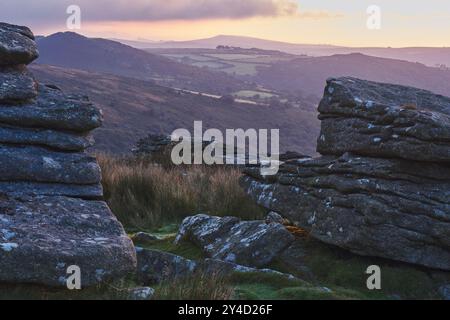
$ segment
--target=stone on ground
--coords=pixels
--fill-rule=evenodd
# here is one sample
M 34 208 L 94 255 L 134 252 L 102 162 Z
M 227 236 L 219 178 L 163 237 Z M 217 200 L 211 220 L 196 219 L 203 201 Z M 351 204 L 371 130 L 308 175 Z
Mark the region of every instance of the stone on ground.
M 295 239 L 286 229 L 283 225 L 274 223 L 268 225 L 263 221 L 240 221 L 238 218 L 228 217 L 221 218 L 204 215 L 197 215 L 185 219 L 182 224 L 176 239 L 177 242 L 184 240 L 192 242 L 200 247 L 207 256 L 215 259 L 242 265 L 259 268 L 270 264 L 278 254 L 288 247 Z

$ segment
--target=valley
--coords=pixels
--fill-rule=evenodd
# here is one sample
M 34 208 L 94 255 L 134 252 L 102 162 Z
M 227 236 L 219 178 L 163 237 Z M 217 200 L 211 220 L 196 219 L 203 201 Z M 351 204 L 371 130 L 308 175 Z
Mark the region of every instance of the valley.
M 247 103 L 240 103 L 199 94 L 160 86 L 150 81 L 140 80 L 135 78 L 36 64 L 32 64 L 30 68 L 41 83 L 58 83 L 58 87 L 68 92 L 79 93 L 89 96 L 91 100 L 103 110 L 105 121 L 104 126 L 93 133 L 96 140 L 96 150 L 121 154 L 128 153 L 139 139 L 150 134 L 169 134 L 176 129 L 181 128 L 192 129 L 193 122 L 202 120 L 205 128 L 216 128 L 222 130 L 229 128 L 255 129 L 274 128 L 280 128 L 281 151 L 298 150 L 310 155 L 315 154 L 316 139 L 319 129 L 319 123 L 315 109 L 311 106 L 307 108 L 295 108 L 283 106 L 258 105 Z

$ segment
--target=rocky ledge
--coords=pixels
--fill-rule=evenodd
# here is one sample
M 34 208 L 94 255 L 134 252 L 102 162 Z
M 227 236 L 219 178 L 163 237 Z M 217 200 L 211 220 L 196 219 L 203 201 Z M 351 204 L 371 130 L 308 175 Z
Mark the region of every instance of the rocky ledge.
M 450 99 L 417 89 L 347 78 L 329 80 L 319 109 L 322 127 L 318 150 L 325 156 L 315 159 L 292 159 L 283 164 L 276 176 L 267 177 L 261 176 L 258 168 L 247 168 L 242 184 L 249 194 L 261 205 L 280 214 L 298 226 L 307 230 L 311 236 L 326 243 L 338 246 L 361 255 L 381 257 L 443 270 L 450 270 L 450 202 L 449 129 Z
M 91 146 L 93 142 L 88 132 L 102 125 L 102 114 L 86 97 L 67 95 L 55 87 L 38 84 L 26 68 L 38 55 L 32 32 L 27 28 L 0 23 L 0 282 L 17 283 L 29 283 L 53 286 L 66 286 L 67 268 L 73 265 L 81 268 L 81 286 L 91 286 L 110 279 L 120 278 L 135 270 L 137 261 L 134 246 L 122 227 L 102 199 L 101 172 L 95 158 L 86 153 L 85 149 Z
M 450 98 L 434 94 L 427 91 L 403 86 L 388 84 L 382 84 L 351 78 L 329 79 L 324 96 L 319 107 L 321 123 L 321 134 L 318 140 L 318 152 L 325 155 L 340 155 L 346 152 L 352 152 L 367 156 L 400 158 L 415 161 L 450 162 Z

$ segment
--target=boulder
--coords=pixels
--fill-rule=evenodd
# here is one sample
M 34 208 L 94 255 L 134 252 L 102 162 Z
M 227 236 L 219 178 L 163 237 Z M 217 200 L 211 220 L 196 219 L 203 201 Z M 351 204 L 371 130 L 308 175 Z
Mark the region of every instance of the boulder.
M 43 85 L 39 86 L 38 97 L 36 101 L 18 106 L 13 106 L 0 104 L 0 123 L 18 126 L 29 127 L 34 127 L 50 129 L 75 131 L 76 132 L 86 132 L 97 128 L 102 125 L 103 117 L 100 110 L 83 97 L 74 95 L 65 95 L 59 90 Z
M 101 178 L 100 168 L 97 163 L 95 157 L 89 155 L 84 153 L 68 153 L 52 151 L 41 147 L 29 146 L 13 146 L 0 144 L 0 181 L 18 181 L 41 182 L 72 184 L 95 184 L 100 182 Z
M 247 266 L 259 268 L 270 264 L 276 256 L 292 243 L 295 239 L 286 229 L 283 225 L 274 223 L 268 225 L 263 221 L 242 221 L 233 217 L 226 217 L 222 218 L 203 215 L 197 215 L 185 219 L 182 224 L 176 239 L 176 243 L 184 240 L 191 241 L 200 247 L 207 256 L 215 259 Z
M 68 276 L 67 267 L 75 265 L 81 268 L 81 286 L 85 287 L 97 284 L 113 278 L 122 277 L 134 271 L 136 266 L 136 256 L 132 242 L 126 235 L 121 225 L 103 201 L 87 201 L 79 199 L 65 197 L 27 196 L 17 197 L 1 196 L 0 203 L 0 282 L 19 283 L 32 283 L 65 287 Z
M 243 178 L 242 184 L 249 194 L 262 206 L 280 213 L 298 226 L 309 231 L 311 236 L 326 243 L 336 245 L 358 254 L 382 257 L 439 269 L 450 270 L 450 167 L 436 163 L 425 165 L 421 163 L 397 159 L 368 158 L 346 154 L 341 157 L 324 157 L 307 161 L 291 162 L 282 166 L 278 175 L 273 177 L 262 177 L 258 169 L 246 168 L 247 177 Z
M 56 150 L 67 151 L 82 151 L 92 146 L 94 142 L 92 136 L 76 134 L 69 132 L 65 132 L 46 129 L 30 128 L 21 128 L 12 126 L 0 125 L 0 143 L 4 144 L 45 146 Z
M 8 66 L 24 64 L 29 64 L 38 57 L 38 50 L 32 32 L 26 27 L 12 25 L 5 23 L 0 23 L 0 66 Z
M 24 67 L 20 66 L 21 67 L 7 68 L 0 68 L 0 103 L 18 103 L 32 99 L 34 99 L 37 95 L 37 84 L 30 72 Z
M 283 273 L 269 269 L 258 269 L 237 264 L 214 259 L 207 259 L 196 261 L 184 258 L 183 257 L 157 250 L 153 250 L 136 247 L 138 266 L 137 274 L 139 281 L 145 284 L 158 284 L 165 281 L 173 281 L 179 279 L 192 277 L 196 274 L 207 274 L 225 277 L 232 275 L 234 273 L 253 273 L 272 274 L 280 276 L 290 280 L 299 280 L 292 275 Z
M 156 250 L 142 249 L 144 248 L 136 247 L 137 259 L 137 275 L 140 282 L 146 285 L 149 284 L 157 284 L 169 280 L 174 280 L 178 278 L 186 277 L 192 275 L 196 270 L 198 264 L 194 261 L 172 254 Z
M 338 79 L 329 79 L 325 90 L 325 94 L 319 106 L 320 118 L 322 122 L 320 136 L 318 140 L 318 152 L 325 155 L 341 155 L 347 152 L 351 152 L 362 155 L 378 157 L 396 157 L 415 161 L 450 162 L 450 98 L 434 94 L 424 90 L 403 86 L 366 81 L 353 78 L 340 78 Z
M 269 212 L 265 220 L 266 224 L 274 223 L 283 224 L 285 223 L 285 219 L 280 215 L 277 213 L 273 211 L 272 211 L 270 212 Z

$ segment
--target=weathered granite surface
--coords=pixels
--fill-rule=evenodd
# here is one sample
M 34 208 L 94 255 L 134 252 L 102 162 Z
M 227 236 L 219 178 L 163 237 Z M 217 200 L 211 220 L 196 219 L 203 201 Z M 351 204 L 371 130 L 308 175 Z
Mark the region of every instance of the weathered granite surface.
M 17 103 L 35 98 L 36 98 L 37 94 L 37 84 L 31 73 L 23 66 L 18 67 L 0 68 L 0 103 L 4 102 Z
M 152 284 L 157 284 L 166 281 L 173 281 L 179 279 L 192 277 L 196 275 L 225 277 L 237 273 L 248 273 L 271 274 L 275 274 L 290 280 L 299 280 L 292 275 L 283 273 L 270 269 L 260 269 L 244 266 L 229 262 L 209 258 L 196 261 L 184 258 L 183 257 L 157 250 L 146 249 L 137 247 L 138 269 L 137 273 L 139 281 L 147 285 Z
M 22 144 L 48 147 L 56 150 L 67 151 L 83 151 L 94 144 L 93 136 L 76 134 L 69 132 L 58 131 L 46 129 L 32 128 L 23 128 L 4 125 L 0 125 L 0 143 L 15 145 L 24 145 Z
M 122 227 L 104 202 L 100 169 L 95 158 L 84 151 L 94 143 L 88 133 L 102 124 L 102 112 L 85 97 L 64 94 L 55 86 L 38 85 L 24 66 L 38 56 L 33 34 L 28 28 L 0 23 L 0 282 L 34 284 L 65 287 L 70 265 L 81 268 L 81 287 L 96 285 L 110 279 L 122 278 L 135 270 L 137 262 L 134 246 Z
M 310 231 L 312 236 L 326 243 L 337 245 L 358 254 L 383 257 L 430 267 L 450 270 L 450 168 L 437 164 L 424 170 L 420 170 L 421 164 L 400 160 L 364 158 L 347 154 L 340 158 L 326 157 L 299 163 L 285 164 L 277 176 L 267 179 L 260 176 L 258 169 L 247 169 L 248 176 L 242 180 L 243 186 L 258 203 L 283 215 L 297 225 Z
M 33 33 L 26 27 L 17 26 L 4 23 L 0 23 L 0 66 L 11 66 L 30 63 L 38 57 L 38 52 Z
M 434 94 L 428 91 L 396 85 L 375 83 L 352 78 L 342 78 L 338 79 L 330 79 L 325 90 L 325 94 L 319 106 L 320 117 L 322 121 L 321 132 L 318 142 L 318 150 L 321 154 L 340 155 L 346 152 L 351 152 L 363 155 L 379 157 L 393 157 L 413 160 L 439 162 L 450 162 L 450 98 Z
M 289 246 L 295 239 L 286 229 L 283 225 L 276 223 L 267 224 L 263 221 L 242 221 L 233 217 L 213 217 L 206 215 L 197 215 L 185 219 L 180 227 L 176 240 L 176 242 L 185 241 L 190 241 L 200 247 L 207 256 L 211 258 L 241 265 L 259 268 L 270 264 L 276 256 Z
M 84 133 L 97 128 L 101 126 L 103 118 L 100 110 L 97 108 L 84 97 L 72 95 L 65 95 L 62 91 L 45 86 L 40 85 L 38 97 L 36 101 L 18 106 L 14 105 L 10 105 L 0 104 L 0 123 L 26 127 L 32 127 L 61 130 L 66 130 Z
M 103 199 L 103 188 L 100 183 L 83 185 L 56 183 L 19 182 L 0 181 L 0 194 L 9 195 L 31 195 L 35 196 L 39 195 L 50 196 L 63 196 L 87 199 L 94 199 L 98 200 Z
M 101 179 L 101 172 L 95 158 L 85 153 L 68 153 L 52 151 L 41 147 L 31 146 L 12 146 L 0 144 L 0 181 L 20 181 L 47 182 L 71 184 L 92 184 L 99 183 Z
M 105 203 L 101 201 L 87 201 L 79 199 L 64 197 L 27 196 L 17 197 L 1 196 L 0 201 L 0 281 L 14 283 L 33 283 L 54 286 L 66 286 L 67 268 L 72 265 L 80 266 L 81 270 L 81 284 L 85 287 L 100 283 L 108 279 L 113 279 L 134 271 L 136 262 L 134 248 L 130 240 L 126 235 L 121 225 L 113 215 Z
M 315 159 L 291 159 L 281 166 L 278 175 L 262 177 L 258 168 L 245 168 L 246 175 L 241 182 L 247 193 L 261 205 L 280 214 L 308 232 L 313 237 L 329 244 L 335 245 L 361 255 L 381 257 L 443 270 L 450 270 L 450 144 L 450 123 L 449 119 L 450 99 L 422 90 L 394 85 L 377 83 L 351 78 L 329 79 L 324 97 L 319 108 L 322 127 L 318 149 L 325 156 Z

